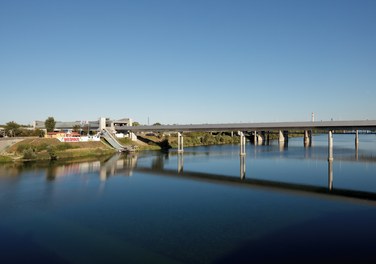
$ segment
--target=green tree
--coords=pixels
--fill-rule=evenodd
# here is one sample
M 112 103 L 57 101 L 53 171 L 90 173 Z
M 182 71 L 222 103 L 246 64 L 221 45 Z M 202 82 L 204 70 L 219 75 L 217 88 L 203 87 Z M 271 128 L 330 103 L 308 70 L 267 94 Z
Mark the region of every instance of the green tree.
M 160 126 L 162 124 L 158 122 L 156 123 L 154 123 L 153 126 Z
M 35 128 L 34 135 L 34 136 L 43 137 L 45 136 L 45 132 L 42 130 L 37 128 L 36 130 Z
M 75 125 L 74 124 L 73 129 L 72 131 L 75 132 L 80 132 L 81 126 L 79 125 Z
M 6 123 L 5 127 L 5 131 L 6 135 L 10 136 L 11 137 L 19 136 L 21 132 L 20 125 L 17 123 L 13 121 L 9 121 L 11 122 Z
M 56 123 L 53 117 L 48 117 L 45 122 L 45 127 L 47 130 L 47 132 L 53 132 L 55 127 Z
M 138 122 L 134 122 L 133 121 L 132 126 L 140 126 L 140 123 Z

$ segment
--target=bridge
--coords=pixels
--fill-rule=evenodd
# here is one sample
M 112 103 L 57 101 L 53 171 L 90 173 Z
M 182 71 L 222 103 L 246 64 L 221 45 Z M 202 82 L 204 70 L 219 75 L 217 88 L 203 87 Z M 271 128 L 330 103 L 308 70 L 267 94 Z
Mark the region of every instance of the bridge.
M 254 123 L 240 123 L 218 124 L 201 124 L 179 125 L 138 126 L 114 126 L 115 130 L 119 132 L 178 132 L 178 152 L 183 152 L 183 133 L 200 131 L 205 132 L 237 132 L 240 137 L 240 155 L 245 155 L 245 133 L 250 133 L 254 138 L 255 144 L 269 139 L 269 133 L 279 133 L 279 142 L 282 144 L 288 140 L 288 132 L 294 130 L 304 131 L 304 146 L 310 146 L 312 143 L 312 130 L 328 131 L 328 145 L 333 147 L 333 131 L 345 130 L 346 131 L 354 131 L 355 137 L 355 146 L 357 147 L 359 142 L 358 135 L 358 130 L 376 130 L 376 120 L 354 120 L 352 121 L 336 121 L 284 122 Z

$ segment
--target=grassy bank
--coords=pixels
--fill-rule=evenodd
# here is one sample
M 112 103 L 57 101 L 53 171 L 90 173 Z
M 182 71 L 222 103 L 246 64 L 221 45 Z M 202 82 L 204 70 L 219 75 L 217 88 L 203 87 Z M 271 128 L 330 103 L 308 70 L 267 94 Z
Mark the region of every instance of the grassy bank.
M 189 133 L 184 133 L 184 147 L 204 146 L 208 145 L 231 144 L 238 144 L 240 141 L 238 136 L 231 136 L 224 133 L 213 134 L 205 132 L 191 132 Z M 147 149 L 158 150 L 162 149 L 177 148 L 178 142 L 177 134 L 166 135 L 160 134 L 155 134 L 153 135 L 138 135 L 138 140 L 144 144 L 142 145 L 138 143 L 140 150 Z M 126 142 L 122 142 L 125 144 Z
M 13 161 L 13 159 L 8 156 L 6 156 L 0 155 L 0 163 L 5 163 Z
M 89 142 L 67 143 L 63 143 L 56 139 L 44 138 L 30 138 L 32 139 L 27 139 L 15 144 L 8 149 L 7 150 L 6 155 L 1 156 L 0 161 L 4 162 L 15 161 L 49 160 L 67 159 L 87 157 L 97 157 L 114 153 L 115 151 L 101 142 Z
M 217 134 L 206 132 L 193 132 L 187 133 L 187 132 L 183 134 L 184 140 L 184 147 L 205 146 L 211 145 L 232 144 L 240 144 L 240 138 L 235 132 L 232 136 L 228 133 L 215 133 Z M 156 133 L 153 135 L 138 135 L 138 139 L 144 143 L 144 146 L 140 146 L 140 150 L 145 149 L 162 149 L 177 148 L 178 142 L 177 134 L 173 133 L 169 135 L 165 135 L 161 133 Z M 288 137 L 302 137 L 304 132 L 305 131 L 289 131 Z M 279 137 L 278 133 L 269 133 L 269 140 L 275 140 Z M 128 139 L 127 139 L 121 143 L 126 144 L 133 144 L 137 145 L 137 143 L 133 143 Z M 250 136 L 247 138 L 251 138 Z
M 63 143 L 56 139 L 46 138 L 29 138 L 15 144 L 7 149 L 7 152 L 0 156 L 0 163 L 3 163 L 15 161 L 52 160 L 91 158 L 114 154 L 115 150 L 108 145 L 105 141 L 95 142 L 85 142 Z M 177 147 L 178 138 L 176 133 L 165 135 L 161 133 L 152 135 L 138 135 L 138 141 L 132 141 L 128 138 L 117 139 L 123 146 L 133 146 L 140 151 L 145 150 L 164 150 Z M 209 145 L 232 144 L 239 144 L 240 138 L 235 133 L 232 137 L 229 133 L 220 133 L 214 134 L 206 132 L 192 132 L 188 133 L 184 133 L 184 147 L 205 146 Z M 293 137 L 302 136 L 302 131 L 291 131 L 288 137 Z M 274 133 L 270 135 L 270 140 L 278 138 L 278 134 Z

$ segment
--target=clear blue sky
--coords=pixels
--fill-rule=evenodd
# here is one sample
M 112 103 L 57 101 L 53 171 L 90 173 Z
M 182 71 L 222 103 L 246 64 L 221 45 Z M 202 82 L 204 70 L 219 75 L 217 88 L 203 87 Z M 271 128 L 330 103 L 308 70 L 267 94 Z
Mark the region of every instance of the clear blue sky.
M 376 0 L 287 0 L 263 1 L 241 0 L 181 0 L 85 1 L 73 0 L 55 1 L 1 0 L 0 5 L 0 88 L 1 94 L 0 125 L 12 120 L 26 125 L 35 120 L 45 120 L 49 115 L 60 121 L 94 120 L 101 116 L 115 118 L 130 117 L 143 124 L 159 122 L 166 124 L 284 121 L 299 121 L 310 120 L 311 112 L 315 112 L 316 120 L 376 119 Z

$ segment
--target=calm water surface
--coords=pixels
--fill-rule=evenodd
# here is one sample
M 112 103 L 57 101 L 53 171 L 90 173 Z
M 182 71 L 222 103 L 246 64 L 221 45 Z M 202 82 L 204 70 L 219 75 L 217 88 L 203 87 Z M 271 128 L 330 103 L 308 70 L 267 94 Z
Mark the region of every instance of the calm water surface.
M 315 136 L 313 147 L 304 148 L 302 138 L 290 139 L 287 146 L 283 147 L 274 142 L 267 146 L 247 145 L 247 154 L 243 161 L 239 156 L 239 146 L 233 145 L 186 148 L 183 157 L 173 151 L 169 153 L 147 152 L 136 155 L 116 155 L 108 159 L 91 162 L 56 164 L 33 163 L 20 166 L 11 164 L 0 165 L 0 263 L 227 263 L 231 262 L 258 263 L 311 263 L 340 261 L 344 263 L 365 262 L 375 263 L 376 257 L 374 241 L 376 236 L 376 135 L 360 135 L 359 150 L 355 150 L 353 135 L 334 135 L 334 161 L 330 165 L 328 161 L 327 135 Z

